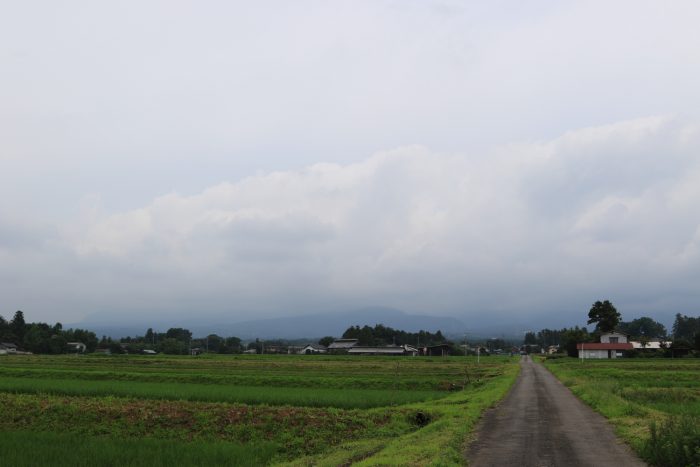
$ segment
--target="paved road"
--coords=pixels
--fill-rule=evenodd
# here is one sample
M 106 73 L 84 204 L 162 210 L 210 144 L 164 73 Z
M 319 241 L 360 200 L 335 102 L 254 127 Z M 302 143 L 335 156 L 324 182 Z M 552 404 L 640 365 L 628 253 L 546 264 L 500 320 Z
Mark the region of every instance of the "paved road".
M 486 412 L 477 429 L 477 438 L 471 445 L 466 454 L 470 467 L 494 466 L 544 467 L 555 466 L 611 466 L 620 467 L 645 465 L 615 436 L 611 427 L 605 419 L 580 401 L 542 365 L 533 362 L 528 355 L 521 360 L 521 373 L 512 390 L 497 407 Z

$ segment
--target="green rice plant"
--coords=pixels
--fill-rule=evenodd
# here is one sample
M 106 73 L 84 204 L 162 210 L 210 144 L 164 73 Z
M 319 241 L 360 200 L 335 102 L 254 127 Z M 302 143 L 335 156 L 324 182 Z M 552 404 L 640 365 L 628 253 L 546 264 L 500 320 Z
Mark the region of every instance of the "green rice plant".
M 149 439 L 121 439 L 85 436 L 68 433 L 56 433 L 22 431 L 0 432 L 0 465 L 23 467 L 33 467 L 39 465 L 49 465 L 55 467 L 146 466 L 160 467 L 179 466 L 196 466 L 209 467 L 215 465 L 242 466 L 265 465 L 278 453 L 278 446 L 272 443 L 251 443 L 246 445 L 231 443 L 198 441 L 185 443 L 167 440 Z
M 446 394 L 436 391 L 389 391 L 370 389 L 350 389 L 344 390 L 320 388 L 307 389 L 302 388 L 212 385 L 163 383 L 146 383 L 130 381 L 91 381 L 52 379 L 3 378 L 0 382 L 0 391 L 6 392 L 38 394 L 42 393 L 78 396 L 111 396 L 156 399 L 225 402 L 238 402 L 252 404 L 288 405 L 316 407 L 363 408 L 398 405 L 442 397 Z

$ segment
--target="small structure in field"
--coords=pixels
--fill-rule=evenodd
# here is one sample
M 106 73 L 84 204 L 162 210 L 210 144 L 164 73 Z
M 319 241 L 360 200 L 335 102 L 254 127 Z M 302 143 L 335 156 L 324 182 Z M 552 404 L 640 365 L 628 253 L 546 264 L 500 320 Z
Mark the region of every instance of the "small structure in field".
M 0 342 L 0 350 L 4 350 L 5 352 L 3 353 L 8 354 L 16 354 L 17 352 L 17 346 L 13 343 L 2 342 L 1 344 Z
M 297 352 L 300 354 L 314 354 L 327 353 L 329 349 L 325 346 L 318 344 L 308 344 L 308 345 L 302 348 Z
M 406 345 L 402 346 L 354 346 L 348 350 L 348 354 L 355 355 L 382 355 L 405 356 L 405 355 L 412 356 L 416 356 L 420 352 L 416 348 Z
M 337 339 L 329 345 L 327 349 L 329 353 L 346 353 L 352 348 L 356 346 L 358 342 L 358 339 Z
M 426 356 L 449 356 L 451 353 L 451 346 L 448 344 L 439 344 L 437 345 L 429 346 L 422 348 L 422 354 Z
M 80 342 L 68 342 L 66 343 L 68 350 L 68 351 L 78 353 L 84 353 L 85 352 L 87 347 L 84 343 Z

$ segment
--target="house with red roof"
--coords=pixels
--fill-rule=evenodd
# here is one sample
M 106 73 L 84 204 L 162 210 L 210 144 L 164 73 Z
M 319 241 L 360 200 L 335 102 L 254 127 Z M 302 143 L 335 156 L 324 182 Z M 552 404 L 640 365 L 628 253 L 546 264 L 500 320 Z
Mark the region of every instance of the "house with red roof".
M 623 356 L 624 351 L 633 350 L 633 345 L 628 342 L 627 335 L 619 332 L 605 333 L 601 335 L 599 343 L 577 343 L 578 357 L 584 359 L 605 359 L 618 358 Z

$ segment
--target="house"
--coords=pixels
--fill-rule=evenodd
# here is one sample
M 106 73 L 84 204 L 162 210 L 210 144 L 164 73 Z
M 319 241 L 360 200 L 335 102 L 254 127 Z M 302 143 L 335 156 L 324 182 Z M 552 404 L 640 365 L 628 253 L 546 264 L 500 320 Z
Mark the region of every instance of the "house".
M 382 355 L 405 356 L 403 355 L 417 356 L 419 352 L 416 348 L 406 345 L 402 346 L 354 346 L 347 351 L 348 354 L 353 355 Z
M 578 357 L 584 359 L 609 359 L 622 357 L 624 351 L 633 350 L 633 345 L 627 341 L 627 335 L 619 332 L 614 332 L 610 333 L 603 333 L 600 337 L 600 343 L 577 343 Z
M 304 347 L 300 350 L 297 352 L 300 354 L 312 354 L 327 353 L 329 349 L 325 346 L 318 344 L 308 344 L 308 345 Z
M 12 343 L 11 343 L 4 342 L 0 343 L 0 349 L 5 350 L 7 354 L 16 354 L 17 352 L 17 347 L 16 345 Z
M 428 356 L 449 356 L 451 352 L 451 346 L 448 344 L 438 344 L 440 345 L 427 346 L 422 349 L 422 354 Z
M 578 354 L 579 358 L 586 359 L 603 359 L 618 358 L 623 356 L 623 352 L 634 348 L 631 343 L 578 343 L 577 346 Z
M 626 334 L 619 332 L 613 332 L 609 333 L 605 333 L 601 334 L 600 339 L 600 343 L 608 343 L 612 344 L 619 343 L 628 343 L 628 337 Z
M 86 346 L 84 343 L 80 342 L 67 342 L 67 347 L 68 351 L 78 353 L 84 353 L 86 350 Z
M 329 353 L 345 353 L 349 351 L 353 347 L 357 345 L 359 339 L 337 339 L 329 345 L 327 349 Z

